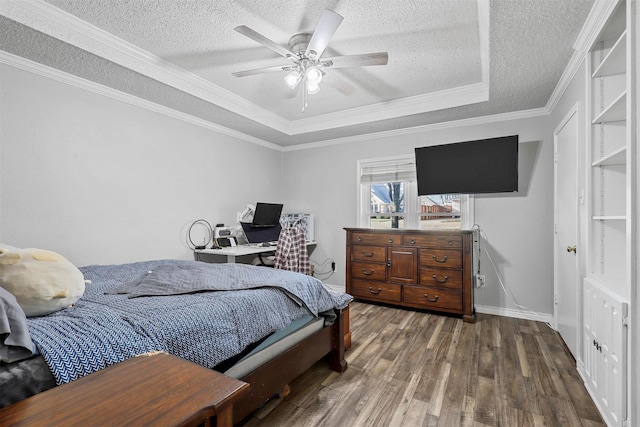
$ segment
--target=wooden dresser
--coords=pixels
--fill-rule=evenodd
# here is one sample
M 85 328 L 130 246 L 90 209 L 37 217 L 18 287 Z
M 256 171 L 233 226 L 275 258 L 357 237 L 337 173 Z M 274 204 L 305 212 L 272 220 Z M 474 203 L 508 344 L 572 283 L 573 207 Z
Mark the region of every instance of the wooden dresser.
M 472 282 L 472 231 L 466 230 L 426 231 L 422 230 L 387 230 L 352 228 L 345 228 L 347 233 L 346 244 L 346 291 L 358 300 L 371 301 L 461 315 L 466 322 L 475 322 L 474 312 Z

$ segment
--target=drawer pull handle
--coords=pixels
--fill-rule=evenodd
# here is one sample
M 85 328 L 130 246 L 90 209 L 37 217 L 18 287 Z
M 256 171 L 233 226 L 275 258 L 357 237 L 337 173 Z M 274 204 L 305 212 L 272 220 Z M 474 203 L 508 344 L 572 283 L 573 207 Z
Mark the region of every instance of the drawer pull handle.
M 374 255 L 374 253 L 372 252 L 367 253 L 367 252 L 362 251 L 362 255 L 365 257 L 373 257 Z
M 437 274 L 436 276 L 434 273 L 433 278 L 436 282 L 443 283 L 444 283 L 448 280 L 448 276 L 443 276 L 445 277 L 441 280 L 437 278 Z
M 416 243 L 415 239 L 411 239 L 410 242 L 411 244 L 415 244 Z
M 369 290 L 371 294 L 378 295 L 382 290 L 383 289 L 379 288 L 376 290 L 375 290 L 371 287 L 369 287 Z
M 358 236 L 357 240 L 360 242 L 364 241 L 363 240 L 363 237 L 362 236 Z
M 368 271 L 364 268 L 362 268 L 362 273 L 365 275 L 372 275 L 374 272 L 374 270 L 372 269 Z
M 442 260 L 437 259 L 436 255 L 433 255 L 433 259 L 437 262 L 440 263 L 444 263 L 446 262 L 448 257 L 446 256 L 445 255 L 443 259 L 440 259 Z
M 389 238 L 388 241 L 388 243 L 393 243 L 393 238 Z
M 453 245 L 453 241 L 449 240 L 448 243 L 449 246 L 452 246 Z
M 432 302 L 437 302 L 439 297 L 437 294 L 434 298 L 429 298 L 428 294 L 425 293 L 424 296 L 427 300 L 427 301 Z

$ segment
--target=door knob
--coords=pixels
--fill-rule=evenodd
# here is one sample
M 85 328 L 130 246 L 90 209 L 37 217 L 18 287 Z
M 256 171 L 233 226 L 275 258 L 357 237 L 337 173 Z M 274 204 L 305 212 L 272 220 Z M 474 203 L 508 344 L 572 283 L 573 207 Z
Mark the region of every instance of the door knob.
M 567 248 L 567 252 L 573 252 L 574 254 L 578 252 L 577 251 L 576 245 L 572 245 L 574 246 L 568 246 Z

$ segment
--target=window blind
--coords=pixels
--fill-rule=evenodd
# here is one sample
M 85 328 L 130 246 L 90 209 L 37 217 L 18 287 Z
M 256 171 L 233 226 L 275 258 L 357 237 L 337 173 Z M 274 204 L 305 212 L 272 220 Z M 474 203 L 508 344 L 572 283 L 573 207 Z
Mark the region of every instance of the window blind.
M 361 167 L 361 183 L 387 182 L 402 181 L 416 181 L 415 161 L 406 161 L 392 162 L 369 163 Z

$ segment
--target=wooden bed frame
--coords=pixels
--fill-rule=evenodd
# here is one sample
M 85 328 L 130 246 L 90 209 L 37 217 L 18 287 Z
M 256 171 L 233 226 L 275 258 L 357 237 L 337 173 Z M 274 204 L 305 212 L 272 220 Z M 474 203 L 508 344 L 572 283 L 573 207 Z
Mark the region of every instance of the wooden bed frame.
M 268 400 L 279 393 L 288 384 L 318 361 L 326 356 L 331 370 L 341 373 L 347 369 L 347 363 L 344 357 L 345 314 L 346 310 L 336 310 L 338 315 L 333 325 L 325 327 L 306 338 L 294 346 L 240 379 L 250 384 L 250 391 L 233 404 L 233 423 L 235 424 L 260 407 Z
M 232 421 L 234 425 L 262 406 L 270 399 L 280 394 L 287 385 L 317 362 L 325 358 L 328 362 L 331 370 L 341 373 L 347 369 L 347 363 L 345 359 L 345 325 L 348 318 L 348 309 L 339 310 L 335 309 L 337 316 L 333 324 L 320 329 L 269 361 L 260 366 L 250 373 L 239 379 L 250 385 L 248 392 L 243 392 L 233 403 Z M 27 400 L 34 399 L 59 388 L 55 387 L 0 410 L 6 412 L 10 408 L 14 408 Z M 89 381 L 85 378 L 99 378 L 101 374 L 96 376 L 97 372 L 84 377 L 83 381 Z M 73 382 L 62 387 L 70 390 L 69 385 L 80 383 Z

